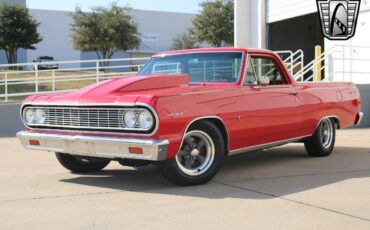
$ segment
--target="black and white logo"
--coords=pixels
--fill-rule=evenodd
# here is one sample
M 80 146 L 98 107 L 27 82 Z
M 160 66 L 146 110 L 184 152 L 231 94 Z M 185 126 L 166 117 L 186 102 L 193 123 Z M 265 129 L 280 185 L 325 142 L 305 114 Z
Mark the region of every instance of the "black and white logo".
M 317 0 L 317 5 L 321 21 L 322 29 L 324 36 L 329 39 L 334 40 L 347 40 L 355 35 L 356 25 L 360 7 L 360 0 Z

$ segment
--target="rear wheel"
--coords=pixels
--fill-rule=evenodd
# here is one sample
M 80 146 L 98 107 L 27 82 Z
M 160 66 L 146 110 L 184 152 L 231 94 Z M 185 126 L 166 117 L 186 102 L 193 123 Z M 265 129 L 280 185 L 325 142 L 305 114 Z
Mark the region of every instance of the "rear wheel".
M 332 119 L 328 118 L 326 118 L 321 121 L 314 134 L 311 138 L 305 141 L 305 146 L 306 150 L 310 156 L 315 157 L 322 157 L 329 156 L 332 152 L 334 147 L 336 134 L 336 127 L 335 123 Z
M 62 153 L 56 153 L 56 156 L 61 165 L 65 168 L 73 172 L 80 173 L 98 172 L 105 168 L 110 162 L 110 160 L 95 158 L 89 157 L 75 156 Z
M 222 160 L 225 155 L 225 147 L 222 135 L 215 125 L 210 122 L 205 121 L 191 127 L 185 135 L 181 148 L 175 157 L 162 162 L 158 165 L 161 172 L 165 178 L 174 183 L 180 185 L 195 185 L 207 183 L 209 181 L 216 175 L 221 165 Z

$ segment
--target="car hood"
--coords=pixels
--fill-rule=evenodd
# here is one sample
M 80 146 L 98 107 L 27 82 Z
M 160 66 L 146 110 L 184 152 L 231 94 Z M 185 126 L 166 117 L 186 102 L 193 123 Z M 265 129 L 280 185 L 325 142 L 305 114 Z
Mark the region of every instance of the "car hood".
M 163 91 L 168 91 L 169 89 L 180 88 L 189 88 L 189 75 L 158 75 L 136 76 L 125 76 L 112 80 L 107 80 L 83 88 L 79 90 L 67 92 L 60 92 L 48 94 L 40 94 L 30 97 L 25 100 L 25 103 L 33 103 L 40 104 L 44 103 L 49 104 L 80 104 L 82 103 L 89 104 L 110 103 L 108 104 L 131 103 L 135 103 L 139 97 L 148 94 L 148 93 L 153 94 L 153 90 L 159 93 Z

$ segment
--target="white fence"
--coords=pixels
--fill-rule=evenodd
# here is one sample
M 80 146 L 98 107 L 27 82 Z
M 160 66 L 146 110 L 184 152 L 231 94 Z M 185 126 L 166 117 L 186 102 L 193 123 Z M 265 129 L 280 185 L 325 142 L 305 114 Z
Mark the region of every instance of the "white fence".
M 71 61 L 49 62 L 42 62 L 26 63 L 6 65 L 0 65 L 0 100 L 8 101 L 10 98 L 14 98 L 26 96 L 41 92 L 51 92 L 65 90 L 74 90 L 90 84 L 94 82 L 98 82 L 102 80 L 110 79 L 125 75 L 126 76 L 136 74 L 149 58 L 129 58 L 105 60 L 87 60 Z M 110 61 L 110 66 L 105 67 L 100 64 L 105 61 Z M 53 69 L 53 66 L 58 66 L 58 69 Z

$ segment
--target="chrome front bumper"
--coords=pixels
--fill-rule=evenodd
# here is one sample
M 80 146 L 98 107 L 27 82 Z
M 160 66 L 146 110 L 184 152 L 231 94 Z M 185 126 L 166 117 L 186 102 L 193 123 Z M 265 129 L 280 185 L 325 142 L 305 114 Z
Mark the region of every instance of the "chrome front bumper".
M 93 157 L 113 159 L 132 159 L 154 161 L 158 161 L 165 160 L 169 143 L 167 140 L 160 141 L 156 140 L 149 140 L 125 138 L 96 137 L 86 136 L 58 135 L 54 134 L 34 133 L 25 131 L 21 131 L 16 135 L 25 148 L 35 150 L 43 150 L 53 152 L 67 153 L 73 155 Z M 138 148 L 142 148 L 143 152 L 142 154 L 133 154 L 129 152 L 129 147 Z M 33 144 L 30 143 L 37 141 L 37 145 Z

